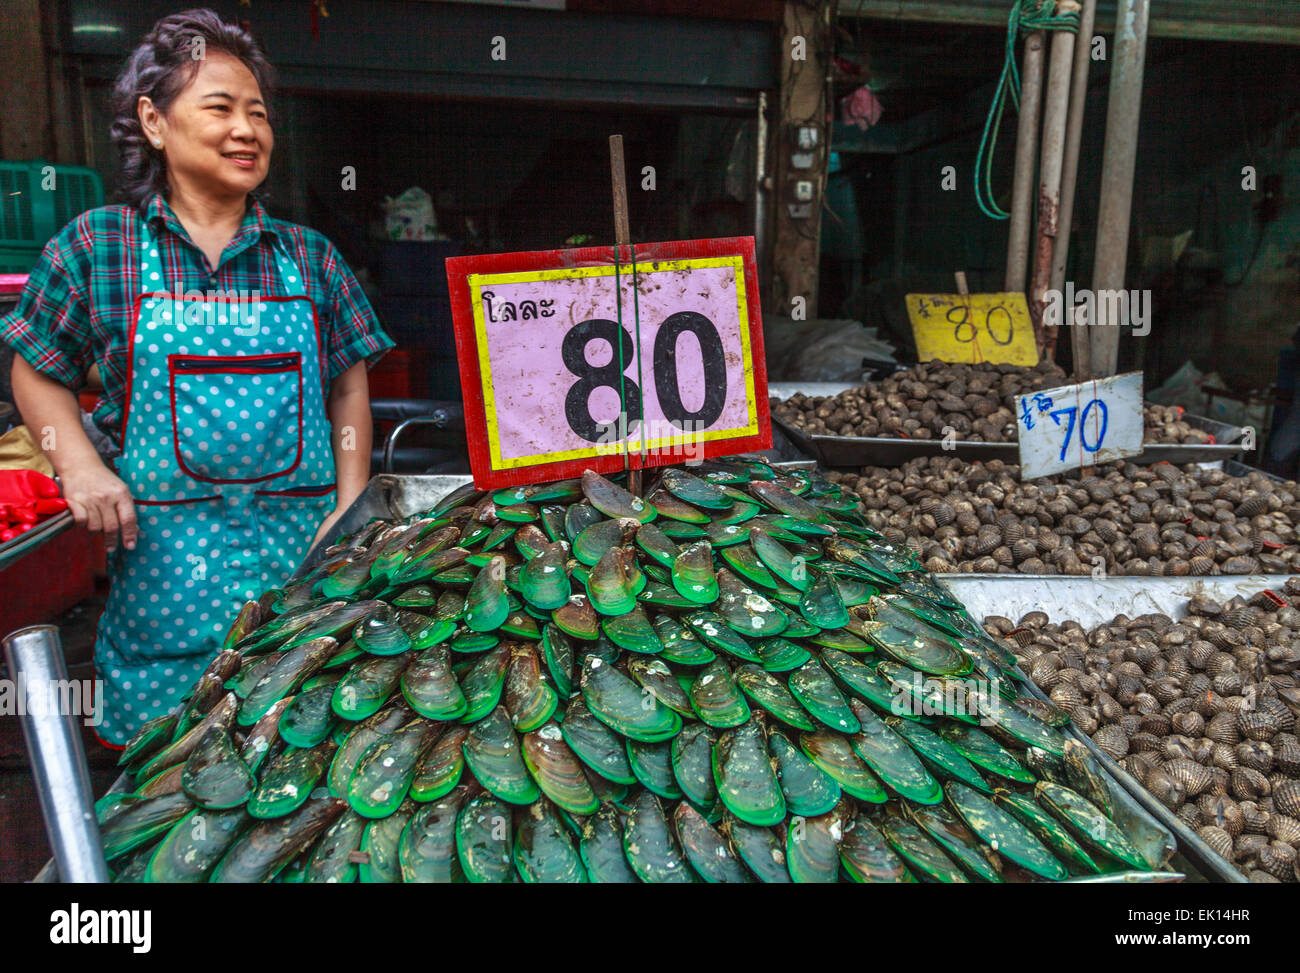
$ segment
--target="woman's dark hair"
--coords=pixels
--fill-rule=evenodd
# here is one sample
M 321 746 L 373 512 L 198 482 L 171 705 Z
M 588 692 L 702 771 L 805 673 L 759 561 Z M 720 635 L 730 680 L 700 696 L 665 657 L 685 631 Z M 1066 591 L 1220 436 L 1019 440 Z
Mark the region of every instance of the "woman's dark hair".
M 156 23 L 133 53 L 116 82 L 112 100 L 114 118 L 109 134 L 119 150 L 121 169 L 118 194 L 122 201 L 138 208 L 156 192 L 167 192 L 166 168 L 163 152 L 149 144 L 138 117 L 138 99 L 146 95 L 160 112 L 165 113 L 197 72 L 202 60 L 194 56 L 197 49 L 205 55 L 220 50 L 240 60 L 250 70 L 262 91 L 263 97 L 269 101 L 274 81 L 274 71 L 257 41 L 240 26 L 224 22 L 212 9 L 192 9 L 162 18 Z

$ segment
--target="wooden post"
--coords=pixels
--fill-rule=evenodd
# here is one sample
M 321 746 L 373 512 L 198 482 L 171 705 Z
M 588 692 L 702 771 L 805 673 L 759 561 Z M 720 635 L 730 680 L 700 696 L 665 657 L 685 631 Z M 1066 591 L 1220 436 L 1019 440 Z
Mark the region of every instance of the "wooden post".
M 630 255 L 630 230 L 623 139 L 620 133 L 609 137 L 613 208 L 614 212 L 616 256 L 619 261 L 623 261 L 623 248 L 628 246 Z M 642 488 L 641 469 L 630 469 L 629 452 L 625 438 L 624 443 L 624 462 L 628 475 L 628 489 L 635 495 L 640 496 Z M 626 413 L 626 403 L 620 403 L 623 413 L 624 432 L 630 429 L 631 422 Z
M 1061 183 L 1060 207 L 1056 240 L 1054 246 L 1051 279 L 1051 288 L 1060 294 L 1064 294 L 1077 176 L 1079 154 L 1086 103 L 1093 31 L 1096 11 L 1096 0 L 1083 0 L 1078 32 L 1076 36 Z M 1091 376 L 1091 344 L 1087 329 L 1071 327 L 1070 333 L 1073 358 L 1073 378 L 1080 380 Z M 1066 308 L 1064 312 L 1073 316 L 1073 309 Z
M 821 216 L 829 151 L 829 126 L 827 122 L 826 87 L 831 55 L 826 46 L 834 0 L 820 0 L 817 4 L 786 1 L 781 42 L 781 89 L 776 103 L 780 106 L 773 141 L 774 164 L 772 246 L 773 294 L 779 314 L 792 314 L 795 297 L 799 299 L 807 320 L 818 316 L 818 270 Z M 817 145 L 810 149 L 813 163 L 810 168 L 794 168 L 792 155 L 799 150 L 794 140 L 794 130 L 802 125 L 817 132 Z M 794 197 L 795 184 L 801 180 L 811 183 L 811 200 L 799 204 Z
M 1070 93 L 1075 36 L 1067 31 L 1055 31 L 1052 38 L 1044 112 L 1039 169 L 1037 227 L 1029 305 L 1036 332 L 1040 336 L 1039 353 L 1041 359 L 1054 360 L 1058 328 L 1043 321 L 1048 290 L 1050 286 L 1054 244 L 1057 236 L 1066 130 L 1066 119 Z M 1057 5 L 1057 13 L 1079 12 L 1079 4 L 1073 0 L 1062 0 Z
M 1100 190 L 1100 200 L 1092 288 L 1099 297 L 1097 303 L 1098 321 L 1089 323 L 1093 369 L 1100 377 L 1116 374 L 1118 362 L 1119 321 L 1108 319 L 1112 301 L 1099 299 L 1103 295 L 1125 288 L 1133 186 L 1138 138 L 1146 42 L 1150 5 L 1149 0 L 1119 0 L 1116 16 L 1115 57 L 1111 75 Z
M 1037 31 L 1028 36 L 1025 42 L 1021 77 L 1020 111 L 1017 135 L 1012 202 L 1004 290 L 1008 292 L 1025 292 L 1026 286 L 1030 227 L 1041 102 L 1044 59 L 1044 31 Z M 1035 335 L 1039 339 L 1040 327 L 1035 322 Z

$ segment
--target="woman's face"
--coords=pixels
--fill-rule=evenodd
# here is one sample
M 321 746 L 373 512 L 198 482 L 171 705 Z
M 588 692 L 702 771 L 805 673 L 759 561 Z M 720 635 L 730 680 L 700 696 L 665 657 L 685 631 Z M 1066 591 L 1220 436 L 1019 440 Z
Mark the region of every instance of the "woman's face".
M 216 50 L 205 56 L 192 80 L 175 99 L 165 115 L 157 112 L 148 98 L 141 98 L 140 111 L 142 125 L 151 141 L 162 139 L 170 184 L 195 193 L 222 197 L 243 196 L 258 186 L 266 179 L 274 138 L 260 88 L 253 74 L 239 59 Z

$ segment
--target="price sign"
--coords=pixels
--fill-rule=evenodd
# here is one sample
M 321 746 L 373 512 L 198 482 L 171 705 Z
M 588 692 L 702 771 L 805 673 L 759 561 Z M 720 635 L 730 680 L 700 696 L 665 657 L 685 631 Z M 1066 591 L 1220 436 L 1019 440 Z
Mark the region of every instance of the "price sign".
M 1143 425 L 1143 392 L 1141 371 L 1027 394 L 1016 398 L 1021 480 L 1026 480 L 1110 462 L 1142 453 Z
M 983 294 L 907 294 L 905 300 L 916 343 L 919 361 L 937 359 L 948 362 L 1013 364 L 1033 367 L 1039 362 L 1032 325 L 1024 295 L 1020 293 L 987 293 Z
M 613 247 L 448 258 L 447 266 L 472 468 L 477 486 L 491 488 L 576 476 L 588 468 L 605 473 L 695 460 L 770 447 L 771 439 L 757 282 L 752 237 L 624 245 L 618 262 Z

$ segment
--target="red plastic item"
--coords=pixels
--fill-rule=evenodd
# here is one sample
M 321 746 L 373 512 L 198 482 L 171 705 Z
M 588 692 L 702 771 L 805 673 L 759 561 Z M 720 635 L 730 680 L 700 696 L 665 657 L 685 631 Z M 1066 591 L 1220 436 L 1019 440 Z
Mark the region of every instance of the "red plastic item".
M 0 567 L 0 635 L 24 626 L 48 622 L 95 593 L 94 564 L 102 549 L 102 535 L 91 535 L 84 527 L 74 526 L 34 545 L 15 560 Z M 0 539 L 4 538 L 4 531 L 0 531 Z
M 34 470 L 17 469 L 15 470 L 0 470 L 0 502 L 9 503 L 23 503 L 37 499 L 58 497 L 60 492 L 58 485 L 53 479 Z

